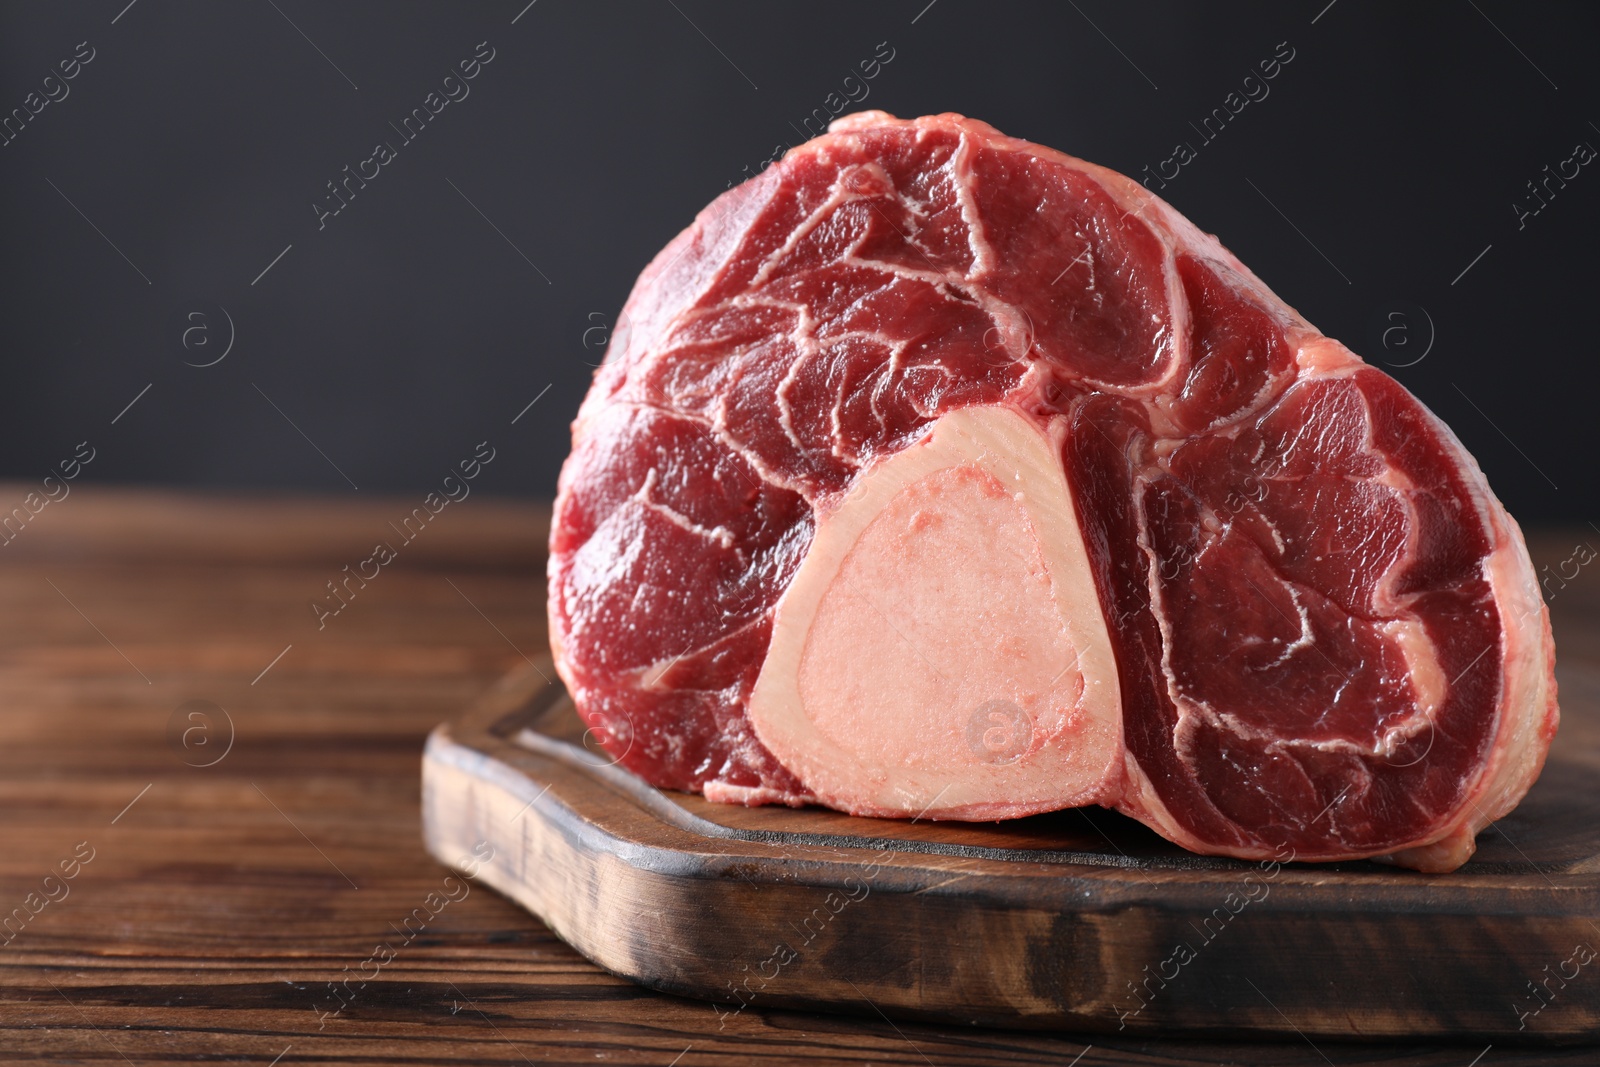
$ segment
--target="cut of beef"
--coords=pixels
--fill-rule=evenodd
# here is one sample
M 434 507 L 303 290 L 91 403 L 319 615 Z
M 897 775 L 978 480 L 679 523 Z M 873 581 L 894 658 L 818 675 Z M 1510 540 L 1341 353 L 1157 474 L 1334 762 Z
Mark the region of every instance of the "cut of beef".
M 992 820 L 1093 803 L 1118 808 L 1192 851 L 1249 858 L 1377 858 L 1436 872 L 1466 861 L 1477 831 L 1515 806 L 1536 777 L 1558 722 L 1549 624 L 1521 536 L 1454 435 L 1401 386 L 1304 322 L 1222 246 L 1130 179 L 951 114 L 905 122 L 874 111 L 852 116 L 713 203 L 642 273 L 574 428 L 550 539 L 550 622 L 558 667 L 589 726 L 625 765 L 656 784 L 737 803 L 820 803 L 857 814 Z

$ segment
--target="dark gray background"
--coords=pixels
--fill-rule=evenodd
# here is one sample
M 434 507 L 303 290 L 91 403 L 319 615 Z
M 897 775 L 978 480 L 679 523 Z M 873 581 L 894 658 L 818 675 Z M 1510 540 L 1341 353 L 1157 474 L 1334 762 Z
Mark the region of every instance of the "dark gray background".
M 1513 202 L 1582 140 L 1599 147 L 1593 7 L 1484 0 L 1400 5 L 1319 0 L 1282 4 L 983 3 L 957 0 L 749 5 L 688 0 L 453 3 L 101 0 L 0 7 L 0 113 L 8 113 L 84 40 L 96 56 L 0 155 L 0 202 L 4 207 L 0 476 L 38 479 L 86 438 L 98 450 L 87 480 L 210 486 L 424 492 L 486 437 L 501 455 L 476 487 L 496 494 L 549 495 L 603 335 L 639 270 L 709 200 L 764 162 L 882 41 L 894 50 L 864 104 L 907 116 L 950 109 L 1136 176 L 1165 157 L 1282 41 L 1296 58 L 1161 194 L 1223 241 L 1308 319 L 1396 375 L 1457 430 L 1514 514 L 1525 520 L 1594 519 L 1591 393 L 1600 165 L 1588 167 L 1520 230 Z M 320 232 L 312 205 L 407 113 L 483 40 L 496 54 L 470 87 Z M 228 340 L 218 305 L 232 317 L 236 343 L 222 363 L 199 369 Z M 210 333 L 183 333 L 205 311 Z

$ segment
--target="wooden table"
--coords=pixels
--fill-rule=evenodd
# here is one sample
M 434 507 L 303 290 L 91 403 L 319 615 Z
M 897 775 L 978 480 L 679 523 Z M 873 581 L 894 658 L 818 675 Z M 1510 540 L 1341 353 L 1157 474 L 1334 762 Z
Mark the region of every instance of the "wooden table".
M 751 1009 L 723 1023 L 710 1005 L 649 992 L 594 968 L 528 915 L 484 888 L 452 892 L 419 841 L 419 757 L 425 734 L 545 643 L 541 549 L 548 509 L 475 497 L 449 508 L 320 627 L 310 605 L 373 551 L 416 500 L 204 496 L 78 486 L 0 550 L 0 767 L 0 919 L 21 907 L 27 919 L 0 933 L 0 1059 L 7 1063 L 670 1064 L 812 1063 L 843 1064 L 1389 1064 L 1496 1067 L 1597 1062 L 1600 1050 L 1461 1047 L 1162 1042 L 998 1032 Z M 1600 579 L 1584 572 L 1553 596 L 1564 701 L 1600 699 Z M 434 894 L 455 896 L 393 960 L 371 964 L 372 951 Z M 1557 564 L 1594 531 L 1552 531 L 1535 539 L 1536 561 Z M 379 972 L 353 999 L 337 1000 L 327 983 L 374 966 Z M 21 499 L 27 488 L 0 485 L 0 500 Z

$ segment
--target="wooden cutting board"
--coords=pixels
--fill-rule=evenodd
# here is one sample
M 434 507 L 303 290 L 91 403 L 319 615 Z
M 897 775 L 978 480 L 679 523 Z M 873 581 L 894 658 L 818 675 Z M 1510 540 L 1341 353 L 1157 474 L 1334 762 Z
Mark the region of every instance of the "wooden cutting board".
M 1498 1043 L 1600 1040 L 1600 719 L 1595 693 L 1563 693 L 1565 721 L 1542 778 L 1518 810 L 1480 835 L 1478 856 L 1451 876 L 1429 876 L 1361 861 L 1329 865 L 1255 863 L 1189 855 L 1131 820 L 1097 807 L 992 824 L 864 819 L 819 809 L 740 808 L 649 787 L 619 767 L 588 736 L 547 660 L 509 675 L 462 718 L 433 732 L 423 762 L 423 822 L 428 849 L 447 865 L 493 852 L 476 877 L 523 904 L 596 964 L 656 989 L 712 1001 L 719 1015 L 780 1006 L 990 1026 L 1129 1033 L 1264 1034 L 1318 1037 L 1473 1036 Z

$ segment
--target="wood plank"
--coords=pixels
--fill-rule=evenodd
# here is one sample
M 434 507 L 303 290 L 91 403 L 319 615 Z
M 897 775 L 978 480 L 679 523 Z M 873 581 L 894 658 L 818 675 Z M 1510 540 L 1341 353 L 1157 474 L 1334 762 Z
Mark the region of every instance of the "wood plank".
M 1466 1067 L 1488 1042 L 1350 1046 L 1320 1039 L 1261 1044 L 999 1031 L 885 1020 L 864 1005 L 854 1017 L 789 1011 L 760 1004 L 722 1022 L 708 1004 L 651 991 L 596 968 L 523 910 L 480 884 L 446 908 L 334 1017 L 327 983 L 360 966 L 449 873 L 426 855 L 420 836 L 420 755 L 426 735 L 543 646 L 542 508 L 473 497 L 431 531 L 460 539 L 445 559 L 405 553 L 320 632 L 307 602 L 405 501 L 350 504 L 343 520 L 324 523 L 331 501 L 318 498 L 217 498 L 83 486 L 0 555 L 0 780 L 0 915 L 19 905 L 82 840 L 97 850 L 62 900 L 48 905 L 0 952 L 0 1049 L 7 1064 L 215 1061 L 279 1065 L 618 1063 L 700 1065 L 756 1062 L 838 1064 L 1069 1064 L 1092 1043 L 1077 1066 L 1248 1062 Z M 1600 586 L 1587 571 L 1555 597 L 1564 701 L 1600 698 Z M 167 745 L 167 721 L 176 706 L 205 698 L 226 708 L 236 728 L 233 749 L 213 767 L 190 767 Z M 1593 1063 L 1593 1048 L 1521 1049 L 1497 1042 L 1479 1065 Z M 1579 531 L 1550 536 L 1541 557 L 1558 563 Z M 241 499 L 267 532 L 230 532 Z M 269 544 L 273 528 L 299 531 L 293 551 Z M 1564 1007 L 1559 997 L 1539 1018 L 1550 1022 Z M 137 553 L 119 539 L 141 529 Z

